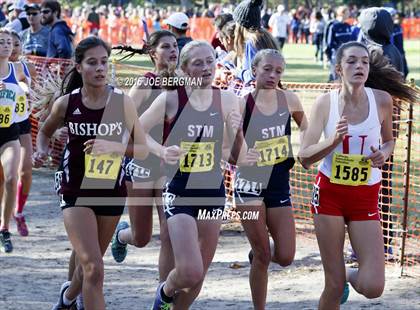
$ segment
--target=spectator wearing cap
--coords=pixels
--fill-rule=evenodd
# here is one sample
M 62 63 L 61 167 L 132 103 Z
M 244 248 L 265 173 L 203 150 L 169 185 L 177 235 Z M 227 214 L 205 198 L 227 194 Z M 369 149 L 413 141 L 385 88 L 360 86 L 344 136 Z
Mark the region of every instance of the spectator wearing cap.
M 74 35 L 66 23 L 66 22 L 60 19 L 61 13 L 61 7 L 58 1 L 52 0 L 47 0 L 42 3 L 41 8 L 41 23 L 46 26 L 50 26 L 49 38 L 48 40 L 47 57 L 68 59 L 72 57 L 73 53 L 73 39 Z
M 29 26 L 29 25 L 24 8 L 26 4 L 26 0 L 16 0 L 13 5 L 12 7 L 14 10 L 16 18 L 12 21 L 6 24 L 4 28 L 15 31 L 17 33 L 19 33 L 24 30 L 30 27 Z
M 261 27 L 261 10 L 262 0 L 244 0 L 235 9 L 233 13 L 233 18 L 236 23 L 235 31 L 234 48 L 237 55 L 237 71 L 236 76 L 246 84 L 254 79 L 251 66 L 253 59 L 258 51 L 262 49 L 278 49 L 278 46 L 273 36 L 266 30 Z
M 33 3 L 25 6 L 25 10 L 30 27 L 21 32 L 21 36 L 23 53 L 27 55 L 33 55 L 45 57 L 47 55 L 47 51 L 49 34 L 49 28 L 41 24 L 41 7 L 37 4 Z
M 171 32 L 175 34 L 177 41 L 179 51 L 180 53 L 182 49 L 188 42 L 192 41 L 192 38 L 187 36 L 186 33 L 189 27 L 189 19 L 187 15 L 181 12 L 177 12 L 169 16 L 170 17 L 166 19 L 165 18 L 164 23 L 168 25 Z

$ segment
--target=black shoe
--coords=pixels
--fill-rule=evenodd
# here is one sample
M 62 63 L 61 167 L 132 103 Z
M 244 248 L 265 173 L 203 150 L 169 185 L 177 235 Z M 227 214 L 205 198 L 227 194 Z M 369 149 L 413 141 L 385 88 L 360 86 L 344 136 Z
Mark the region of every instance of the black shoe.
M 10 232 L 7 230 L 2 230 L 4 231 L 0 231 L 0 250 L 5 253 L 10 253 L 13 251 L 13 247 L 10 236 Z

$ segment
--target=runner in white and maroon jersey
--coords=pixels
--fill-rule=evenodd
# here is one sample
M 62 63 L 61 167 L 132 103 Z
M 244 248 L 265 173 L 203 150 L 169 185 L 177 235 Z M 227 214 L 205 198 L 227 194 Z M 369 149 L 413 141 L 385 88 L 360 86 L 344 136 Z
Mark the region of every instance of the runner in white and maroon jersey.
M 338 49 L 336 70 L 341 79 L 341 88 L 320 96 L 313 107 L 309 125 L 299 155 L 301 162 L 305 168 L 322 159 L 313 189 L 312 210 L 325 276 L 325 287 L 320 299 L 319 309 L 337 309 L 347 300 L 349 292 L 348 281 L 357 292 L 368 298 L 376 298 L 382 295 L 385 283 L 384 266 L 384 247 L 378 207 L 378 199 L 381 177 L 380 168 L 393 151 L 394 143 L 392 132 L 392 122 L 393 100 L 388 91 L 403 98 L 414 99 L 415 95 L 403 83 L 402 77 L 393 67 L 383 63 L 383 57 L 375 51 L 370 52 L 363 44 L 356 42 L 348 42 Z M 359 260 L 359 268 L 346 270 L 343 255 L 345 225 L 347 225 L 351 242 Z M 323 132 L 326 140 L 318 142 Z M 370 84 L 373 88 L 365 87 Z

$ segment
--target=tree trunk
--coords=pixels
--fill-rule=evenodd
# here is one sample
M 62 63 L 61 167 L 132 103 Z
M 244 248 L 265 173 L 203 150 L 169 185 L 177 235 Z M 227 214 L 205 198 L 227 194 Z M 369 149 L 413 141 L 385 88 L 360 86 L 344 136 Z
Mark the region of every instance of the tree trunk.
M 286 11 L 289 11 L 289 1 L 287 0 L 283 0 L 283 4 L 284 6 Z

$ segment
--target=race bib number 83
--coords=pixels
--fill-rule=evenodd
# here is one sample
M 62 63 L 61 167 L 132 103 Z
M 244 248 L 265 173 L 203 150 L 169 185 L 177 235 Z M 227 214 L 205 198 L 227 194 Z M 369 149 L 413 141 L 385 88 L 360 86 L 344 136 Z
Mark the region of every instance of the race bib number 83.
M 12 107 L 11 105 L 8 105 L 4 106 L 0 106 L 0 128 L 6 128 L 10 127 L 12 119 Z
M 17 96 L 16 106 L 15 111 L 19 116 L 23 116 L 25 113 L 27 109 L 26 104 L 26 96 L 24 95 L 19 95 L 21 96 Z
M 117 155 L 109 154 L 95 155 L 85 154 L 85 176 L 89 178 L 103 179 L 112 180 L 116 180 L 121 164 L 122 157 Z
M 278 137 L 267 140 L 261 141 L 255 141 L 255 147 L 260 154 L 260 157 L 256 165 L 260 167 L 263 166 L 272 166 L 276 164 L 280 163 L 286 160 L 289 154 L 289 142 L 287 136 L 281 136 L 283 137 Z
M 332 171 L 330 181 L 332 183 L 353 186 L 364 185 L 368 184 L 370 178 L 371 172 L 371 166 L 370 161 L 363 161 L 363 155 L 345 154 L 341 154 L 335 153 L 333 156 L 332 167 Z
M 181 148 L 186 154 L 184 158 L 180 163 L 180 171 L 183 172 L 193 173 L 196 172 L 207 172 L 212 170 L 214 166 L 214 148 L 215 142 L 181 142 Z

